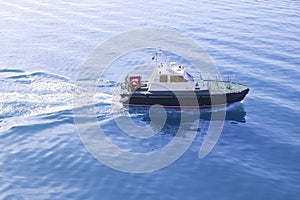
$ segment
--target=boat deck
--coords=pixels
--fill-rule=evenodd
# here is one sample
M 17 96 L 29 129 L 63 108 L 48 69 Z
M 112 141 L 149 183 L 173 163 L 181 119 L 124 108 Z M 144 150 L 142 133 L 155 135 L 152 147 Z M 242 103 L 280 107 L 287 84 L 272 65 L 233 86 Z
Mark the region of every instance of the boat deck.
M 248 88 L 244 85 L 236 83 L 225 81 L 207 80 L 204 81 L 206 82 L 210 92 L 210 94 L 219 94 L 235 93 L 240 92 L 247 89 Z
M 201 83 L 206 82 L 203 84 L 207 84 L 209 91 L 210 94 L 222 94 L 237 93 L 243 91 L 247 89 L 247 86 L 237 83 L 225 81 L 207 80 L 205 80 Z M 129 94 L 132 92 L 126 87 L 121 87 L 120 84 L 117 88 L 117 92 L 120 94 Z M 142 92 L 142 91 L 146 92 L 148 89 L 146 82 L 142 82 L 144 83 L 141 85 L 145 86 L 137 90 L 138 91 Z

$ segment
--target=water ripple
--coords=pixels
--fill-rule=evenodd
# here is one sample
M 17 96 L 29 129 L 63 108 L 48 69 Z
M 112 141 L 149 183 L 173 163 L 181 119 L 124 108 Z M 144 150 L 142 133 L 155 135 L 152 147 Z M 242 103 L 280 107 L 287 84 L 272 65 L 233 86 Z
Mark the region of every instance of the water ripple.
M 23 1 L 19 0 L 2 0 L 0 4 L 1 15 L 0 28 L 0 73 L 0 199 L 190 199 L 254 199 L 298 199 L 299 195 L 299 119 L 300 65 L 299 32 L 300 5 L 298 0 L 244 1 L 231 1 L 227 0 L 215 1 L 125 1 L 113 0 L 108 2 L 87 0 L 83 2 L 38 0 Z M 160 171 L 141 175 L 120 173 L 102 165 L 93 158 L 85 149 L 76 133 L 76 127 L 73 122 L 72 99 L 75 86 L 73 83 L 80 65 L 97 45 L 114 35 L 124 31 L 145 27 L 158 27 L 176 31 L 190 37 L 203 46 L 223 74 L 235 74 L 234 81 L 245 83 L 252 89 L 243 104 L 228 107 L 225 125 L 220 140 L 209 156 L 201 161 L 197 157 L 200 146 L 209 126 L 211 111 L 202 111 L 198 134 L 190 149 L 174 164 Z M 115 82 L 102 80 L 97 90 L 94 112 L 109 136 L 115 139 L 116 144 L 133 151 L 145 152 L 158 149 L 171 140 L 176 130 L 176 112 L 168 126 L 151 141 L 138 142 L 121 134 L 113 122 L 114 117 L 110 105 L 113 99 L 109 92 Z M 139 124 L 148 124 L 150 119 L 143 109 L 130 116 Z M 133 65 L 145 64 L 138 60 L 124 60 Z M 120 76 L 114 72 L 112 76 Z M 87 114 L 87 118 L 93 117 Z

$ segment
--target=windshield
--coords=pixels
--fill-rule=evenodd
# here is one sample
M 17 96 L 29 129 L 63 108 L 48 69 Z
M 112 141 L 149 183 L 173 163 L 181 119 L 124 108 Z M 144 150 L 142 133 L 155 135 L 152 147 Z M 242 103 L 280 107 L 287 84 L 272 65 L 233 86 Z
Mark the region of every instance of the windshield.
M 194 79 L 192 75 L 187 72 L 185 72 L 185 76 L 188 80 L 193 81 L 194 81 Z

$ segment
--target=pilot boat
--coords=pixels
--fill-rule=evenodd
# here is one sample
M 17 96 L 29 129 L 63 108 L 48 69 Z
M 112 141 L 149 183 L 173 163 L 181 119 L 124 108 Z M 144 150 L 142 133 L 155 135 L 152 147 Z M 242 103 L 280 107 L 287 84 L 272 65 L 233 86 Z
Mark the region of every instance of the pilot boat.
M 243 84 L 235 83 L 230 80 L 226 81 L 208 78 L 209 76 L 204 77 L 202 74 L 196 77 L 187 72 L 184 66 L 176 64 L 176 62 L 171 62 L 167 63 L 161 63 L 153 68 L 152 74 L 147 80 L 143 80 L 142 74 L 133 74 L 127 75 L 119 85 L 118 92 L 120 96 L 120 101 L 126 106 L 145 106 L 160 105 L 166 107 L 194 107 L 205 108 L 225 105 L 242 101 L 249 92 L 249 88 Z

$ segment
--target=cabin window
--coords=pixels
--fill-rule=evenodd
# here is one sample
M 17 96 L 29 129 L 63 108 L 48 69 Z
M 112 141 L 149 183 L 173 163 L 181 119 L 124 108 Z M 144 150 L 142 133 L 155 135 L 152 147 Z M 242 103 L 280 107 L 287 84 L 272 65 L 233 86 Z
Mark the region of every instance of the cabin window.
M 160 82 L 167 82 L 167 75 L 161 75 L 160 78 Z
M 184 78 L 183 76 L 170 76 L 170 81 L 173 82 L 187 82 Z

